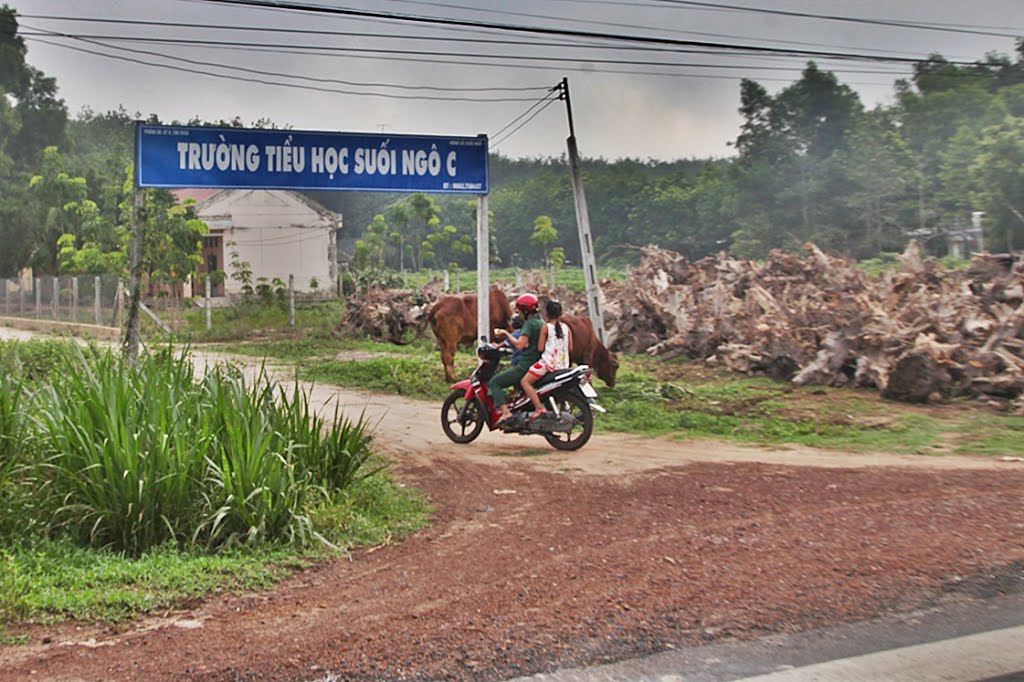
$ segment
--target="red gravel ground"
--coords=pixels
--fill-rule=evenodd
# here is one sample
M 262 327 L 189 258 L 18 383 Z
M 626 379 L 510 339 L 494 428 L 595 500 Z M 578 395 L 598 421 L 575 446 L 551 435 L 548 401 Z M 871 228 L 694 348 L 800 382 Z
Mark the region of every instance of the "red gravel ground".
M 800 455 L 765 452 L 736 462 L 710 445 L 657 442 L 662 454 L 653 468 L 628 465 L 644 455 L 642 441 L 596 437 L 580 454 L 516 457 L 472 447 L 403 451 L 395 466 L 399 479 L 428 493 L 437 511 L 431 527 L 396 545 L 361 551 L 296 575 L 271 593 L 215 597 L 186 612 L 168 614 L 116 629 L 88 625 L 28 628 L 29 645 L 0 647 L 0 680 L 492 680 L 643 655 L 673 647 L 726 638 L 747 638 L 857 620 L 980 592 L 1020 589 L 1024 567 L 1024 464 L 968 461 L 962 466 L 934 465 L 923 457 L 908 465 L 864 466 L 864 458 L 834 456 L 827 467 L 790 465 Z M 679 451 L 675 465 L 663 454 Z M 504 448 L 526 445 L 511 439 Z

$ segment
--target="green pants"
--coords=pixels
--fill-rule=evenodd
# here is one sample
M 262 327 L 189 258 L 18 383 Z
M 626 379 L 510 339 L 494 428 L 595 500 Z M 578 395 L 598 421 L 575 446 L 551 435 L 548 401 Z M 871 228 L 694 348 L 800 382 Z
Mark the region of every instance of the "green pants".
M 492 397 L 495 407 L 499 408 L 506 403 L 506 388 L 519 384 L 528 371 L 530 365 L 525 364 L 510 367 L 497 374 L 489 381 L 488 386 L 489 392 Z

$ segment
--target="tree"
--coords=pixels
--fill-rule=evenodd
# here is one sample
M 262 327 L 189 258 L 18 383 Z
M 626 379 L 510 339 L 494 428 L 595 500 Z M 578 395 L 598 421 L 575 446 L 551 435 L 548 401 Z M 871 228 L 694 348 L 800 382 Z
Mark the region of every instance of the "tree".
M 393 205 L 389 213 L 389 222 L 394 228 L 399 247 L 400 269 L 404 264 L 405 248 L 411 249 L 412 267 L 417 270 L 423 266 L 421 250 L 427 234 L 431 231 L 432 221 L 439 220 L 440 210 L 435 200 L 424 193 L 414 193 Z
M 883 251 L 900 251 L 905 243 L 907 232 L 915 227 L 917 211 L 917 189 L 920 183 L 919 170 L 915 156 L 887 111 L 878 108 L 862 117 L 857 123 L 848 148 L 839 158 L 848 186 L 847 191 L 837 199 L 845 210 L 844 233 L 836 245 L 850 255 L 863 258 L 872 257 Z
M 65 234 L 79 235 L 81 227 L 78 221 L 82 214 L 76 209 L 88 199 L 88 188 L 84 178 L 72 176 L 66 172 L 64 160 L 56 146 L 45 148 L 40 172 L 31 178 L 28 184 L 32 200 L 34 221 L 33 250 L 27 263 L 42 273 L 54 274 L 59 271 L 58 252 L 58 239 Z
M 848 149 L 850 135 L 863 109 L 854 90 L 839 82 L 833 73 L 821 70 L 811 61 L 798 80 L 773 97 L 759 84 L 746 80 L 741 83 L 741 113 L 745 119 L 735 144 L 740 153 L 736 178 L 739 189 L 737 221 L 740 225 L 733 241 L 761 256 L 773 247 L 799 245 L 802 241 L 836 242 L 843 233 L 844 216 L 835 198 L 842 196 L 848 185 L 838 158 Z
M 0 274 L 11 275 L 41 256 L 48 264 L 50 273 L 55 271 L 56 235 L 48 234 L 39 224 L 32 205 L 33 199 L 28 187 L 30 177 L 39 167 L 43 147 L 62 143 L 66 121 L 66 110 L 62 101 L 56 99 L 56 82 L 26 63 L 27 52 L 23 39 L 18 34 L 18 26 L 15 10 L 4 4 L 0 9 L 0 183 L 4 188 L 0 198 Z M 48 243 L 39 243 L 53 237 Z
M 544 260 L 545 266 L 550 267 L 551 263 L 551 254 L 548 247 L 558 239 L 558 231 L 554 226 L 550 217 L 544 215 L 536 217 L 532 234 L 529 239 L 530 243 L 538 247 Z
M 987 239 L 989 249 L 1011 249 L 1024 243 L 1024 118 L 1010 117 L 1001 124 L 987 128 L 984 132 L 976 159 L 970 171 L 978 189 L 976 198 L 986 211 Z

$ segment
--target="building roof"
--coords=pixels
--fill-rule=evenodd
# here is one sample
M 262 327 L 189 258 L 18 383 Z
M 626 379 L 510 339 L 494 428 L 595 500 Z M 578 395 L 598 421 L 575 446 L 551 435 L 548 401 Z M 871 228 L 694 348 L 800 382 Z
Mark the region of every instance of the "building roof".
M 201 188 L 185 188 L 172 190 L 172 193 L 180 204 L 191 198 L 197 203 L 201 203 L 221 191 L 220 189 L 212 188 L 213 189 Z

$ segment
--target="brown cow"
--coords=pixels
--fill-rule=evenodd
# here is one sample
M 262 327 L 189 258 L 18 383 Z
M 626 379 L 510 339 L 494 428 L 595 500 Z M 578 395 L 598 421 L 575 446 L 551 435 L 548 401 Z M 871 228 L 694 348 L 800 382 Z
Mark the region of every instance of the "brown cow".
M 406 345 L 422 337 L 428 324 L 430 325 L 440 351 L 446 379 L 451 382 L 455 380 L 454 360 L 455 352 L 459 346 L 474 346 L 477 341 L 477 296 L 472 294 L 442 296 L 431 307 L 425 318 L 421 323 L 415 337 L 407 341 L 391 340 L 398 345 Z M 499 288 L 492 286 L 489 293 L 489 310 L 491 337 L 495 328 L 511 329 L 509 323 L 511 311 L 507 297 Z
M 572 351 L 570 355 L 570 362 L 577 364 L 585 364 L 594 369 L 598 377 L 610 387 L 614 386 L 619 363 L 617 355 L 609 350 L 601 343 L 589 318 L 564 314 L 559 318 L 565 322 L 572 332 Z

